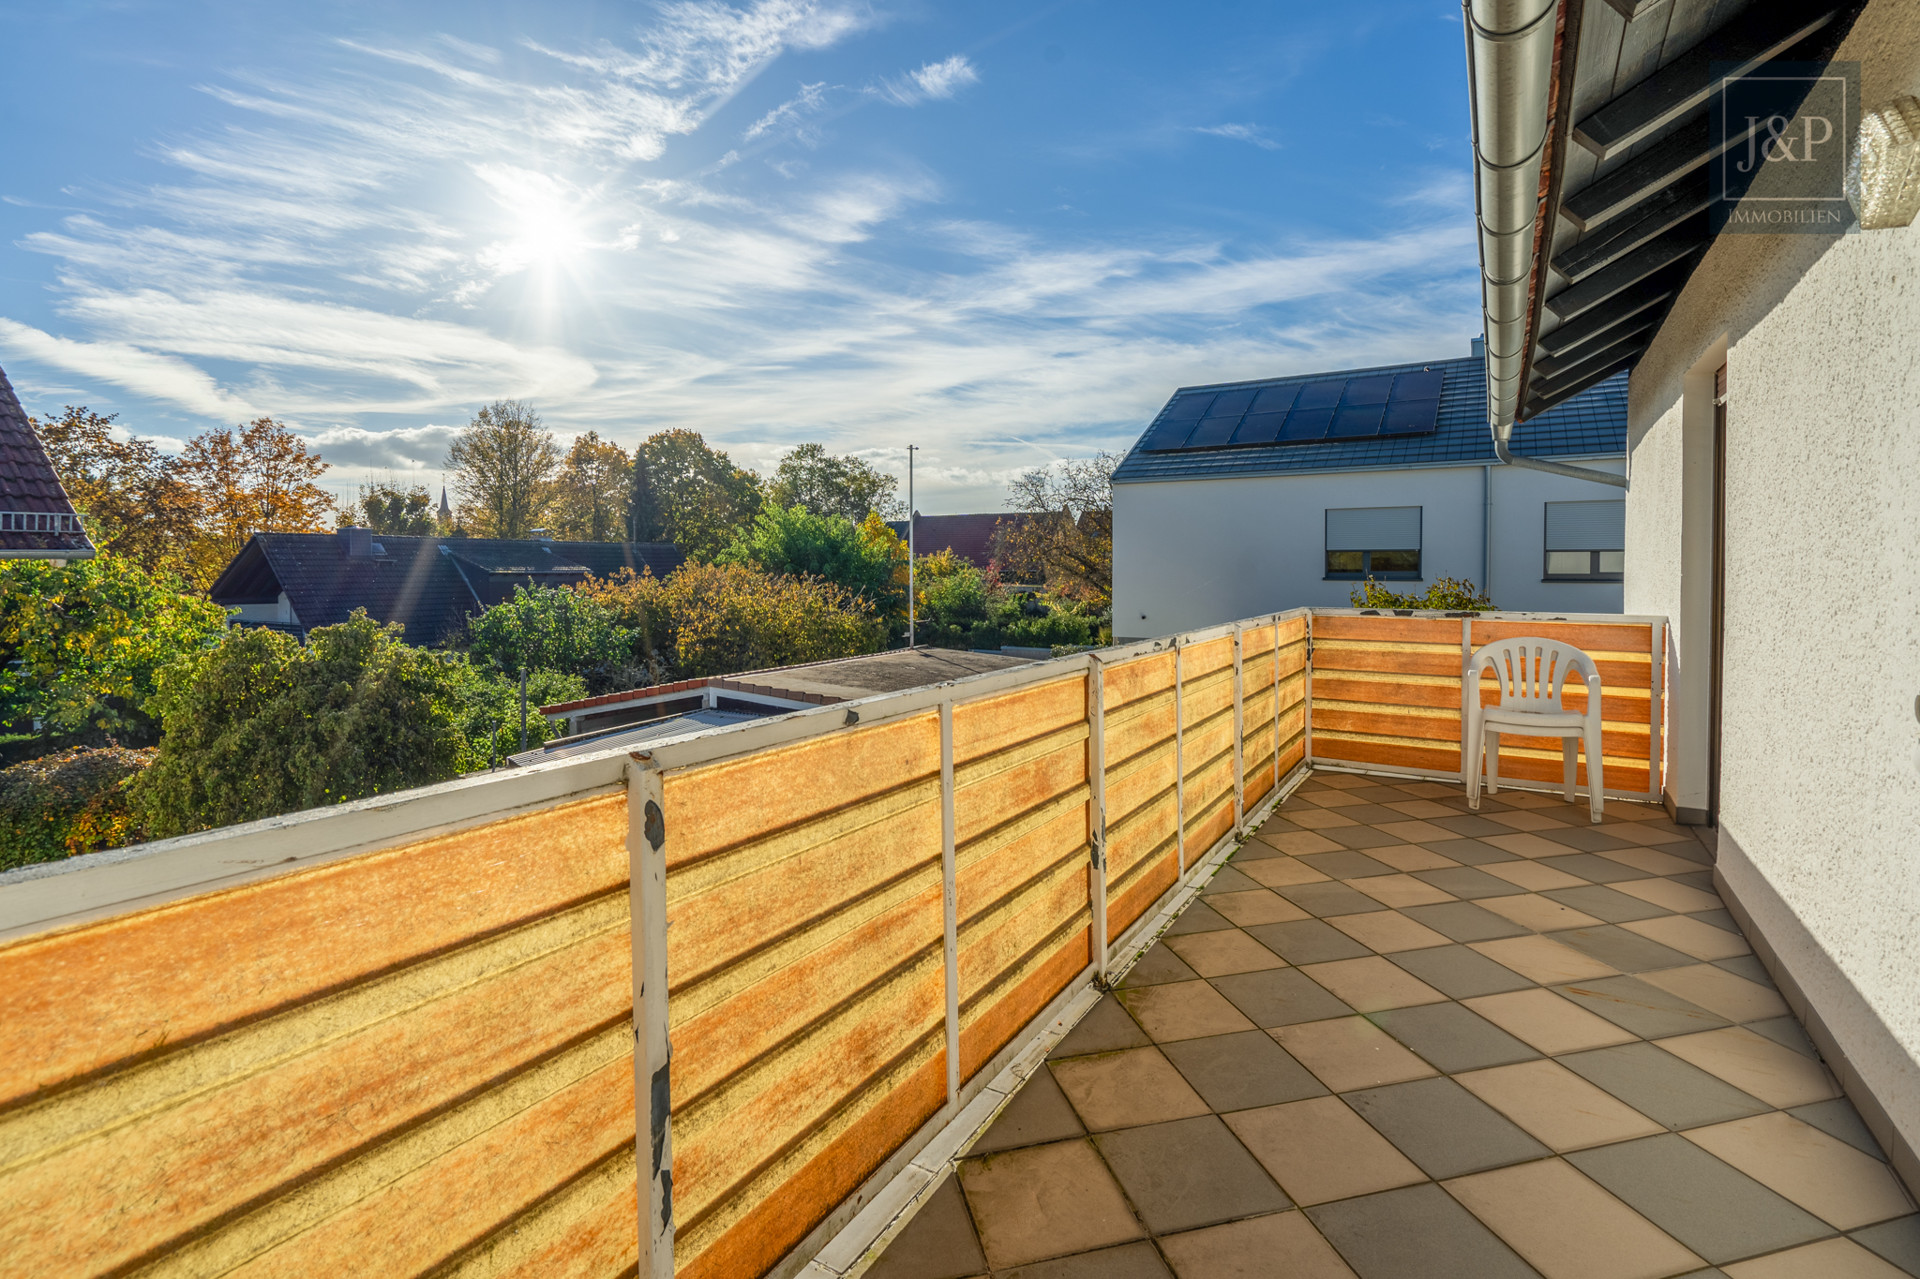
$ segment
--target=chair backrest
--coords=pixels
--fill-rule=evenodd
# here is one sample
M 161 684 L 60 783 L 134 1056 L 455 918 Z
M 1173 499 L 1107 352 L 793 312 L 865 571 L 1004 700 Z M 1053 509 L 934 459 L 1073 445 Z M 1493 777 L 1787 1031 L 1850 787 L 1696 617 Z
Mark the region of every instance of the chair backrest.
M 1468 685 L 1476 690 L 1482 686 L 1484 670 L 1494 670 L 1500 693 L 1500 705 L 1503 709 L 1547 713 L 1563 712 L 1562 696 L 1568 677 L 1577 672 L 1589 688 L 1598 689 L 1599 675 L 1596 663 L 1584 652 L 1560 640 L 1540 637 L 1514 637 L 1488 643 L 1473 653 L 1468 670 Z

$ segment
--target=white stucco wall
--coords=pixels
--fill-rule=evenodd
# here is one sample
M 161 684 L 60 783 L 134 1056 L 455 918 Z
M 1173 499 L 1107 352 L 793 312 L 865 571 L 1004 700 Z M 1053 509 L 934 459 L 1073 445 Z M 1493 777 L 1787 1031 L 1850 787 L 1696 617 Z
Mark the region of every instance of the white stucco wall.
M 1114 497 L 1114 635 L 1148 638 L 1296 606 L 1348 606 L 1353 581 L 1324 579 L 1325 510 L 1339 507 L 1421 506 L 1423 510 L 1422 582 L 1390 582 L 1395 590 L 1418 592 L 1437 577 L 1465 578 L 1485 586 L 1484 469 L 1478 465 L 1414 470 L 1348 472 L 1119 484 Z M 1493 518 L 1491 595 L 1503 609 L 1618 613 L 1623 599 L 1619 583 L 1542 582 L 1545 502 L 1617 498 L 1619 489 L 1497 465 L 1492 468 Z M 1619 473 L 1620 459 L 1582 460 L 1583 464 Z
M 1844 1056 L 1841 1064 L 1910 1146 L 1920 1142 L 1920 722 L 1920 550 L 1920 227 L 1840 237 L 1726 236 L 1716 241 L 1632 378 L 1626 609 L 1671 616 L 1677 628 L 1669 729 L 1671 793 L 1682 807 L 1705 803 L 1706 655 L 1710 636 L 1711 374 L 1723 349 L 1728 367 L 1725 662 L 1719 872 Z M 1920 90 L 1920 6 L 1872 0 L 1837 56 L 1860 61 L 1867 104 Z

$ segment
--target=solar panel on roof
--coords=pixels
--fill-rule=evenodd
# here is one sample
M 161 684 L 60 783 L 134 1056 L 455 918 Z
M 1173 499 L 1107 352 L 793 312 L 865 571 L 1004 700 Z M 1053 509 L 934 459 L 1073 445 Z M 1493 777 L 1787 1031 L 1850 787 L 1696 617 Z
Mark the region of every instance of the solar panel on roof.
M 1333 408 L 1337 404 L 1345 389 L 1346 379 L 1333 379 L 1306 383 L 1300 386 L 1299 393 L 1294 405 L 1295 409 Z
M 1210 417 L 1203 419 L 1186 442 L 1185 449 L 1189 450 L 1224 446 L 1231 440 L 1242 419 L 1237 415 L 1224 417 Z
M 1299 388 L 1298 383 L 1281 386 L 1264 388 L 1257 395 L 1250 411 L 1254 413 L 1278 413 L 1283 414 L 1290 409 L 1295 401 Z
M 1279 442 L 1288 443 L 1313 441 L 1325 438 L 1334 411 L 1331 407 L 1315 408 L 1302 408 L 1297 406 L 1288 415 L 1279 437 Z
M 1231 390 L 1219 393 L 1207 413 L 1207 417 L 1222 417 L 1229 416 L 1237 418 L 1247 411 L 1257 393 L 1253 390 Z
M 1379 433 L 1383 435 L 1431 434 L 1436 428 L 1440 400 L 1434 399 L 1400 400 L 1389 403 Z
M 1384 410 L 1384 404 L 1376 403 L 1344 406 L 1336 410 L 1328 435 L 1329 438 L 1351 438 L 1371 436 L 1378 434 Z
M 1442 372 L 1424 369 L 1399 373 L 1379 373 L 1347 378 L 1324 378 L 1275 386 L 1181 392 L 1169 403 L 1139 446 L 1145 452 L 1174 452 L 1428 434 L 1437 428 Z
M 1341 403 L 1345 405 L 1366 405 L 1385 404 L 1394 380 L 1391 375 L 1348 379 Z
M 1236 446 L 1272 444 L 1277 438 L 1286 416 L 1283 412 L 1256 412 L 1248 414 L 1242 421 L 1231 442 Z
M 1141 443 L 1141 450 L 1154 452 L 1177 451 L 1183 447 L 1195 424 L 1192 420 L 1163 416 L 1151 429 Z
M 1434 370 L 1423 370 L 1396 375 L 1391 399 L 1396 401 L 1406 399 L 1421 400 L 1438 398 L 1441 393 L 1443 377 L 1441 372 Z
M 1176 396 L 1165 411 L 1165 417 L 1174 420 L 1194 421 L 1205 416 L 1208 407 L 1214 399 L 1214 394 L 1210 392 L 1201 392 Z

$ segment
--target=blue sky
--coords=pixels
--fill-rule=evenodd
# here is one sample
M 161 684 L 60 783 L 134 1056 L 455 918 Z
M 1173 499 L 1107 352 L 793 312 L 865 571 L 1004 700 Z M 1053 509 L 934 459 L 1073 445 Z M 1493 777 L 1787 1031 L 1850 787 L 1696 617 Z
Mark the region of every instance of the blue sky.
M 1099 3 L 600 3 L 30 4 L 0 0 L 1 98 L 8 141 L 0 167 L 0 362 L 31 410 L 84 402 L 163 440 L 269 413 L 316 441 L 343 490 L 371 475 L 438 484 L 447 440 L 482 402 L 523 397 L 564 437 L 592 428 L 625 444 L 670 425 L 691 427 L 762 470 L 793 444 L 814 438 L 900 473 L 915 442 L 920 510 L 997 510 L 1010 475 L 1047 459 L 1127 446 L 1174 386 L 1462 353 L 1479 326 L 1461 30 L 1452 0 L 1368 0 L 1364 5 Z

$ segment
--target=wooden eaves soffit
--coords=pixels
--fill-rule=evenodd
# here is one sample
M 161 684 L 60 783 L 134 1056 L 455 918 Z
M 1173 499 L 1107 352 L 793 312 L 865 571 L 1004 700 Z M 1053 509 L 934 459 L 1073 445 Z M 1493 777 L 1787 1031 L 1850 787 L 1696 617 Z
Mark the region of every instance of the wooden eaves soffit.
M 1708 161 L 1746 134 L 1714 141 L 1709 123 L 1715 71 L 1742 70 L 1771 60 L 1828 61 L 1864 3 L 1856 0 L 1562 0 L 1557 17 L 1549 127 L 1528 292 L 1528 333 L 1515 417 L 1523 422 L 1638 361 L 1712 239 Z

